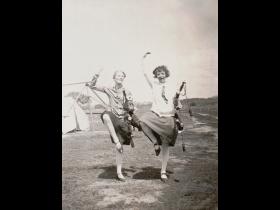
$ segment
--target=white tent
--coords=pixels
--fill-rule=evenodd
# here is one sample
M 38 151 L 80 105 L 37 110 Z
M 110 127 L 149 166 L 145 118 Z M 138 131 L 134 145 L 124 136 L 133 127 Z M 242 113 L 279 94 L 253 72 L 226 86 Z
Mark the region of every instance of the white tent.
M 63 134 L 76 129 L 77 130 L 88 130 L 90 126 L 89 125 L 89 120 L 87 115 L 86 114 L 77 103 L 76 101 L 71 98 L 73 97 L 64 97 L 62 101 L 62 126 L 62 130 Z

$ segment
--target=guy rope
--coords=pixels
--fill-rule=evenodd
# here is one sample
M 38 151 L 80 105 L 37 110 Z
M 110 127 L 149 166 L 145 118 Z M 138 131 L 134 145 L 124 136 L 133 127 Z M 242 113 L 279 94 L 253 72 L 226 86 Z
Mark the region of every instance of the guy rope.
M 87 84 L 93 81 L 89 81 L 87 82 L 80 82 L 72 83 L 62 84 L 62 86 L 76 85 L 81 84 L 85 84 L 85 85 L 81 90 L 78 95 L 75 99 L 75 100 L 69 109 L 66 115 L 68 114 L 74 105 L 74 103 L 76 103 L 79 99 L 80 95 L 81 96 L 84 89 L 87 88 L 87 94 L 88 92 L 88 88 L 89 88 Z M 110 106 L 104 102 L 104 101 L 98 94 L 95 90 L 91 89 L 94 94 L 105 107 L 107 108 Z M 96 75 L 98 75 L 103 71 L 102 67 Z

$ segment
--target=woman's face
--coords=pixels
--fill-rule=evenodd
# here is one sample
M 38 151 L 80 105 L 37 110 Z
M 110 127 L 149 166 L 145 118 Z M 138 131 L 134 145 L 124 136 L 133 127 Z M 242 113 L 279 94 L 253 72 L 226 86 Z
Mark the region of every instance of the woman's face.
M 166 74 L 164 70 L 158 70 L 156 73 L 156 75 L 159 80 L 162 79 L 166 78 Z
M 122 84 L 125 77 L 123 73 L 123 72 L 120 71 L 116 73 L 114 79 L 115 82 L 119 84 Z

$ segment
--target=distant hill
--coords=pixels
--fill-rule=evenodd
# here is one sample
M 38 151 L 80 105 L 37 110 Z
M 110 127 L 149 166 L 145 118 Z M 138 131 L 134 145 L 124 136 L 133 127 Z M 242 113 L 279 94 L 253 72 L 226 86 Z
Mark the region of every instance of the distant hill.
M 193 113 L 204 113 L 209 114 L 213 116 L 218 116 L 218 98 L 216 95 L 215 97 L 205 98 L 193 98 L 188 100 L 188 101 L 192 108 Z
M 213 105 L 217 105 L 218 103 L 218 96 L 213 96 L 215 97 L 203 98 L 193 98 L 185 99 L 181 101 L 183 105 L 188 102 L 191 106 L 202 106 Z M 150 108 L 152 103 L 153 102 L 146 102 L 140 103 L 142 102 L 136 102 L 135 104 L 138 109 L 142 109 Z
M 181 101 L 183 106 L 183 111 L 185 108 L 186 110 L 188 106 L 186 105 L 187 101 L 189 105 L 194 108 L 207 107 L 213 108 L 217 109 L 218 105 L 218 96 L 214 96 L 216 97 L 204 98 L 193 98 L 185 99 Z M 136 109 L 140 111 L 140 112 L 142 111 L 149 110 L 151 107 L 152 103 L 150 102 L 135 102 Z M 100 104 L 96 104 L 98 105 L 94 105 L 94 106 L 92 109 L 93 113 L 98 112 L 98 113 L 104 111 L 104 106 Z M 86 110 L 87 112 L 89 111 L 87 110 Z
M 210 105 L 214 106 L 218 105 L 218 96 L 213 96 L 215 97 L 205 98 L 194 98 L 188 99 L 188 103 L 189 102 L 191 106 L 210 106 L 208 105 L 212 106 Z

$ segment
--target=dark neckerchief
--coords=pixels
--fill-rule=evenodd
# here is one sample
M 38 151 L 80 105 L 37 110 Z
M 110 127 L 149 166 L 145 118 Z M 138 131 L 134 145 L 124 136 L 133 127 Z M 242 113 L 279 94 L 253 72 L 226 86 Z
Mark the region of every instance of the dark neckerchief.
M 167 105 L 168 101 L 168 100 L 165 95 L 165 85 L 162 85 L 162 94 L 161 95 Z

